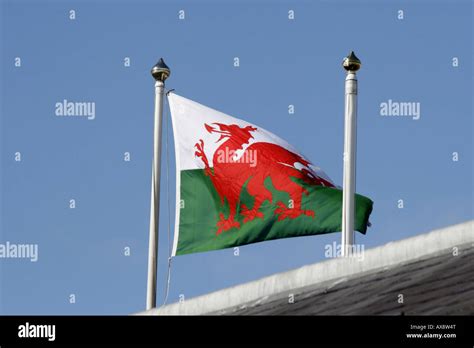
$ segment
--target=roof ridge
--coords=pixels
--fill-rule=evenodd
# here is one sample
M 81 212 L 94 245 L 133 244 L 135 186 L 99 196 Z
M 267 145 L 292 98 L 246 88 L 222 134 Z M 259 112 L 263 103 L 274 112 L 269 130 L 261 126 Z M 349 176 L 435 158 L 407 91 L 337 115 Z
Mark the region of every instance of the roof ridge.
M 350 278 L 363 275 L 393 266 L 412 262 L 438 254 L 455 247 L 460 249 L 468 245 L 472 246 L 474 242 L 474 219 L 462 223 L 434 230 L 430 232 L 397 241 L 390 242 L 380 246 L 366 250 L 363 255 L 364 261 L 360 261 L 356 258 L 334 258 L 288 271 L 267 276 L 260 279 L 216 291 L 189 299 L 182 303 L 175 303 L 136 314 L 143 315 L 199 315 L 219 311 L 261 299 L 263 297 L 274 295 L 287 291 L 302 288 L 320 283 L 334 281 L 345 277 Z

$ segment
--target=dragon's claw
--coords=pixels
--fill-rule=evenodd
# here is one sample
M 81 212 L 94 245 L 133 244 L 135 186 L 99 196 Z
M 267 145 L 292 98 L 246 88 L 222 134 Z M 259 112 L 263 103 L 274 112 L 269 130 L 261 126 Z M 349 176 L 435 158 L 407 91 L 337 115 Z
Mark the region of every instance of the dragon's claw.
M 224 215 L 225 214 L 221 213 L 219 215 L 220 219 L 217 223 L 216 225 L 218 228 L 216 235 L 218 235 L 225 231 L 227 231 L 234 227 L 236 228 L 240 228 L 240 223 L 237 221 L 235 221 L 233 216 L 229 216 L 229 218 L 225 219 Z
M 304 210 L 296 208 L 289 208 L 285 206 L 282 202 L 277 202 L 277 206 L 278 206 L 274 211 L 274 215 L 278 215 L 278 221 L 281 221 L 287 218 L 292 219 L 294 219 L 302 215 L 310 216 L 310 217 L 314 218 L 316 213 L 312 210 Z
M 251 209 L 253 210 L 249 210 L 246 206 L 247 205 L 242 204 L 241 206 L 242 208 L 240 213 L 245 217 L 243 221 L 244 223 L 254 220 L 255 218 L 259 218 L 263 219 L 264 218 L 264 214 L 261 212 L 257 210 Z

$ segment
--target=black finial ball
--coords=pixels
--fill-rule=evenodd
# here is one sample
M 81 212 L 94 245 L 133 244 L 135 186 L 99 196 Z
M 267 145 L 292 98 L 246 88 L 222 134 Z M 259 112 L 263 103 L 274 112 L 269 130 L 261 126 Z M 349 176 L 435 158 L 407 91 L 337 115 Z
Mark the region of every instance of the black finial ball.
M 155 64 L 151 70 L 151 73 L 155 80 L 164 82 L 169 76 L 170 74 L 170 70 L 168 66 L 167 66 L 162 58 L 161 57 L 157 64 Z
M 354 72 L 360 69 L 361 65 L 361 61 L 357 58 L 353 51 L 351 51 L 349 55 L 345 58 L 344 57 L 343 63 L 342 63 L 345 70 L 349 72 Z

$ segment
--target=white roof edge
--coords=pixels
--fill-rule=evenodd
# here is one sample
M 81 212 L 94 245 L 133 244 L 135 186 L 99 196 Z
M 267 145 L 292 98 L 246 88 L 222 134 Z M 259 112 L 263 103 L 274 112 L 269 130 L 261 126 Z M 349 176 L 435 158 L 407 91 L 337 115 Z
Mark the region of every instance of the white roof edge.
M 335 258 L 281 273 L 279 273 L 246 283 L 227 288 L 186 300 L 181 303 L 174 303 L 158 308 L 136 313 L 138 315 L 200 315 L 218 311 L 260 299 L 265 297 L 340 278 L 375 271 L 383 268 L 416 260 L 434 254 L 467 244 L 474 244 L 474 220 L 450 226 L 405 239 L 388 243 L 381 246 L 366 250 L 364 254 L 364 260 L 360 261 L 355 258 Z

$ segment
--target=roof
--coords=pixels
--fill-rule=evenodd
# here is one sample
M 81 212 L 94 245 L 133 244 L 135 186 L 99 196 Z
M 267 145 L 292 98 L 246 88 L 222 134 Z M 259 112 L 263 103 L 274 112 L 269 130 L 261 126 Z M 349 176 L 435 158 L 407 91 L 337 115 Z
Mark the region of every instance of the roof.
M 271 296 L 255 302 L 221 311 L 215 314 L 258 315 L 376 315 L 380 314 L 395 315 L 463 315 L 474 314 L 474 248 L 470 247 L 460 251 L 459 256 L 454 256 L 450 250 L 438 256 L 406 264 L 364 276 L 350 279 L 345 278 L 323 284 L 316 284 L 305 289 L 297 289 L 290 298 L 290 293 Z M 292 297 L 293 304 L 289 302 Z
M 313 315 L 416 314 L 420 315 L 433 314 L 474 314 L 474 232 L 474 221 L 469 221 L 364 251 L 364 261 L 353 258 L 336 258 L 310 265 L 190 299 L 182 303 L 175 303 L 138 314 L 153 315 L 202 314 L 269 315 Z

